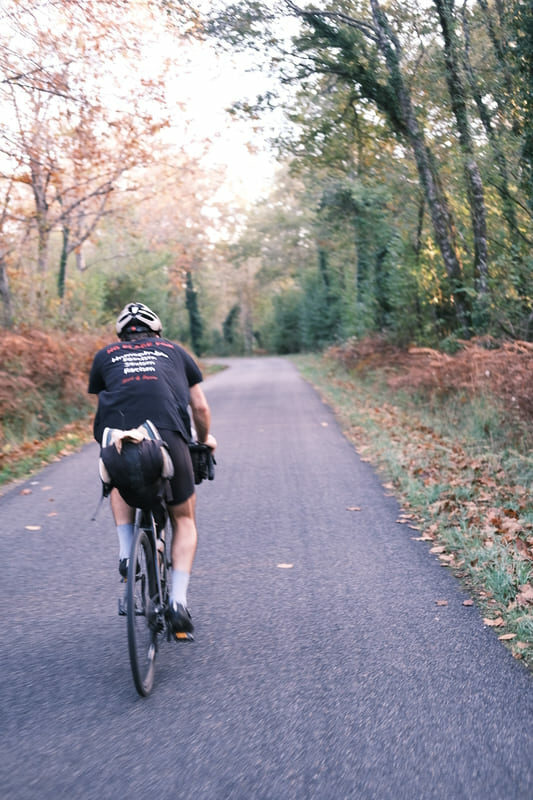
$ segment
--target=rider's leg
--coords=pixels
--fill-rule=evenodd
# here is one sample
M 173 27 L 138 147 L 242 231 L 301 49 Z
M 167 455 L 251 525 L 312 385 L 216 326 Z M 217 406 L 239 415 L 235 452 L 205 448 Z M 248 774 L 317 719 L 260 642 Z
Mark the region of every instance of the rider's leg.
M 113 515 L 119 540 L 119 560 L 122 562 L 129 557 L 133 538 L 134 524 L 134 509 L 129 506 L 122 498 L 117 489 L 112 489 L 110 496 L 110 502 Z M 122 575 L 126 570 L 126 564 L 119 568 Z
M 180 504 L 168 506 L 173 532 L 171 553 L 172 561 L 172 580 L 171 603 L 179 603 L 186 607 L 186 594 L 197 546 L 197 531 L 195 517 L 196 494 L 194 494 L 189 498 Z

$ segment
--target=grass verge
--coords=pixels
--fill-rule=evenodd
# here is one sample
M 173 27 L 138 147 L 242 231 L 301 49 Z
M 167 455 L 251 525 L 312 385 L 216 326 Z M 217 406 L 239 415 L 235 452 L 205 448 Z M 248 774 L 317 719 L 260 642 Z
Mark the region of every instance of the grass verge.
M 92 440 L 92 420 L 95 413 L 91 414 L 68 424 L 51 436 L 40 440 L 25 441 L 17 445 L 4 447 L 0 470 L 0 496 L 2 492 L 1 488 L 16 481 L 25 479 L 49 463 L 71 454 Z
M 431 552 L 464 583 L 483 614 L 484 621 L 515 656 L 533 670 L 533 503 L 530 489 L 533 476 L 533 459 L 530 454 L 527 427 L 517 434 L 516 421 L 506 427 L 505 412 L 495 399 L 449 395 L 436 401 L 415 388 L 392 391 L 387 382 L 388 368 L 382 367 L 365 372 L 350 370 L 332 359 L 317 355 L 304 355 L 292 359 L 300 371 L 335 411 L 345 435 L 355 446 L 362 459 L 371 463 L 383 477 L 385 487 L 395 493 L 404 509 L 399 521 L 417 532 L 416 539 L 429 544 Z

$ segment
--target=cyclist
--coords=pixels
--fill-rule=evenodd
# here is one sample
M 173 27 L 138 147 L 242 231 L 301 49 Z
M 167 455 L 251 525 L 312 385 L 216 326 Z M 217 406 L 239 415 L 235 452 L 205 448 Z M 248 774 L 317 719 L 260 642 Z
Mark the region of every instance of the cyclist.
M 202 373 L 193 358 L 180 346 L 162 337 L 162 325 L 158 316 L 143 303 L 128 303 L 117 318 L 116 329 L 119 339 L 98 351 L 94 358 L 90 373 L 88 392 L 98 395 L 98 405 L 94 422 L 94 437 L 100 443 L 105 427 L 125 429 L 135 428 L 148 419 L 155 424 L 169 449 L 174 466 L 174 476 L 170 481 L 171 497 L 167 504 L 173 532 L 171 549 L 172 567 L 172 582 L 170 598 L 170 619 L 174 632 L 192 632 L 193 624 L 187 605 L 187 592 L 197 545 L 197 531 L 195 519 L 195 489 L 193 469 L 188 446 L 190 439 L 190 407 L 198 441 L 215 449 L 217 440 L 209 433 L 211 416 L 209 407 L 201 387 Z M 111 506 L 119 541 L 119 573 L 126 578 L 133 534 L 134 511 L 123 499 L 117 490 L 113 489 L 110 496 Z

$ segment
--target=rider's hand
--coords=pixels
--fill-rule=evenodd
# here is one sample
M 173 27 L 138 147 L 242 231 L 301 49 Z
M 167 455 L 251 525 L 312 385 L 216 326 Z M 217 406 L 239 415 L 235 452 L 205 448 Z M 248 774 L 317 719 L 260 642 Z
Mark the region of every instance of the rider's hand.
M 217 446 L 217 442 L 215 437 L 211 434 L 208 434 L 207 439 L 201 444 L 204 444 L 208 446 L 213 450 L 215 450 Z

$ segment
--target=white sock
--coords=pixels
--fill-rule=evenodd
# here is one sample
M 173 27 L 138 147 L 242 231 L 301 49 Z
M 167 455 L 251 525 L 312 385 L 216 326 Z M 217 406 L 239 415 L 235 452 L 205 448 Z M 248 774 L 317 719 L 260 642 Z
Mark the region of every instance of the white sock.
M 183 606 L 187 607 L 187 592 L 190 574 L 184 571 L 172 569 L 172 582 L 170 600 L 171 604 L 176 603 L 182 604 Z
M 132 540 L 133 540 L 134 524 L 132 523 L 128 523 L 115 526 L 119 540 L 119 559 L 129 558 L 130 556 Z

